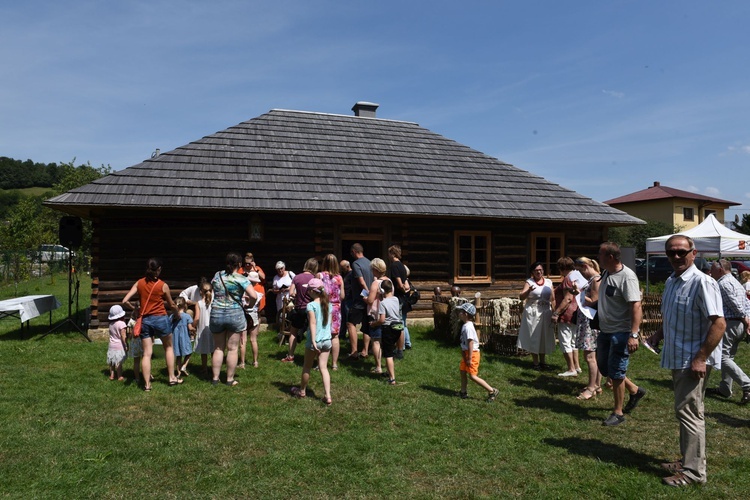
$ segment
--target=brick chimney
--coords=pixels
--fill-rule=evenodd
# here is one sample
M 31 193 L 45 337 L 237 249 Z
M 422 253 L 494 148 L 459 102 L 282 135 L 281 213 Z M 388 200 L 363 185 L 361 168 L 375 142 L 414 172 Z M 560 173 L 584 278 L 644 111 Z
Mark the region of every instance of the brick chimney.
M 648 188 L 654 187 L 658 187 L 660 186 L 660 182 L 658 181 L 654 181 L 653 186 L 651 186 Z
M 376 111 L 379 106 L 378 104 L 368 102 L 360 101 L 355 104 L 352 109 L 354 112 L 355 116 L 362 117 L 376 118 Z

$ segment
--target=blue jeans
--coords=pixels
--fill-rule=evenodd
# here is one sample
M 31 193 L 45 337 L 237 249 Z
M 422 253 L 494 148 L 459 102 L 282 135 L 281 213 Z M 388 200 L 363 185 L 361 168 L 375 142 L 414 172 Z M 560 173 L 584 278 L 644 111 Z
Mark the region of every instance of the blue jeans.
M 402 313 L 402 319 L 404 335 L 404 343 L 405 347 L 411 347 L 411 343 L 409 331 L 407 325 L 407 313 L 403 312 Z
M 600 332 L 597 338 L 597 349 L 596 353 L 598 368 L 603 376 L 616 380 L 622 380 L 625 378 L 629 360 L 628 340 L 630 336 L 630 332 L 611 333 Z

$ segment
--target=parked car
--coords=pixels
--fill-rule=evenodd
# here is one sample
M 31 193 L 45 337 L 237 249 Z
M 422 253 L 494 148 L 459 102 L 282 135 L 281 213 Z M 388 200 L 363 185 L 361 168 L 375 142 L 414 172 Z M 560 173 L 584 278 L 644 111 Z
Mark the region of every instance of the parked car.
M 61 245 L 44 244 L 39 247 L 39 257 L 41 262 L 60 261 L 64 261 L 68 259 L 69 249 Z M 71 256 L 75 257 L 74 251 Z
M 750 261 L 744 260 L 746 261 L 733 260 L 731 263 L 733 270 L 733 274 L 739 276 L 739 274 L 745 271 L 750 271 Z
M 648 262 L 648 274 L 650 283 L 663 282 L 672 274 L 673 269 L 667 257 L 659 255 L 649 257 Z M 710 263 L 701 257 L 696 257 L 694 263 L 699 270 L 704 271 L 709 268 Z M 646 281 L 646 261 L 640 266 L 636 265 L 636 274 L 641 281 Z

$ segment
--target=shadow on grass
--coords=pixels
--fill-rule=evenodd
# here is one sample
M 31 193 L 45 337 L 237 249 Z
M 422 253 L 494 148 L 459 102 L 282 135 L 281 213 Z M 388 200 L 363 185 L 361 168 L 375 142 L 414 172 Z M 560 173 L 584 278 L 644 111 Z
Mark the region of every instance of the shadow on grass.
M 291 394 L 292 387 L 299 387 L 299 382 L 291 384 L 288 383 L 275 381 L 270 383 L 276 387 L 278 391 L 291 399 L 309 399 L 313 400 L 318 399 L 323 396 L 318 396 L 313 388 L 308 385 L 306 389 L 306 396 L 303 398 L 298 398 Z M 322 393 L 322 387 L 321 390 Z
M 570 403 L 545 397 L 533 397 L 526 399 L 519 399 L 517 398 L 513 400 L 514 404 L 520 407 L 552 411 L 556 413 L 565 413 L 579 420 L 602 421 L 602 409 L 599 407 L 586 407 L 572 402 Z M 573 397 L 573 401 L 576 401 Z
M 587 383 L 587 378 L 583 377 L 577 378 L 562 378 L 537 375 L 535 371 L 527 375 L 524 373 L 525 379 L 517 378 L 508 379 L 508 383 L 515 386 L 524 386 L 532 388 L 536 390 L 545 392 L 551 396 L 569 395 L 574 396 L 579 394 L 582 389 Z
M 648 455 L 614 444 L 595 439 L 572 438 L 546 438 L 541 441 L 547 444 L 565 449 L 569 452 L 626 468 L 633 468 L 641 472 L 657 476 L 663 476 L 664 472 L 659 465 L 659 461 Z
M 729 426 L 735 428 L 750 427 L 750 419 L 739 419 L 729 415 L 722 413 L 713 412 L 704 414 L 706 418 L 711 418 L 715 419 L 718 423 Z
M 454 399 L 457 395 L 457 391 L 453 390 L 443 387 L 439 387 L 427 385 L 419 385 L 420 388 L 425 390 L 430 391 L 440 396 L 446 396 Z
M 658 379 L 650 378 L 639 378 L 633 382 L 636 383 L 641 382 L 650 384 L 654 386 L 659 386 L 669 390 L 673 390 L 673 384 L 671 378 Z

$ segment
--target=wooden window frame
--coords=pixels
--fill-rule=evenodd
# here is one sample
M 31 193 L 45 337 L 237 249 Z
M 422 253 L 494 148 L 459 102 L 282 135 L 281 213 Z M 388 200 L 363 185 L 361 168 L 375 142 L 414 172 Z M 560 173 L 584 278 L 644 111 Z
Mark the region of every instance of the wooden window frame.
M 491 274 L 492 270 L 491 238 L 493 234 L 488 230 L 456 230 L 454 233 L 454 268 L 453 279 L 455 284 L 471 284 L 473 283 L 492 284 L 492 278 Z M 471 276 L 462 276 L 459 274 L 460 266 L 460 249 L 459 244 L 460 238 L 468 236 L 472 238 L 472 258 L 471 262 L 472 272 Z M 485 250 L 487 259 L 486 263 L 487 275 L 476 275 L 474 269 L 476 264 L 474 251 L 475 249 L 475 237 L 479 236 L 484 237 L 486 242 Z
M 695 221 L 695 211 L 693 207 L 683 207 L 682 212 L 683 210 L 683 220 L 692 222 Z M 690 215 L 690 217 L 688 217 L 688 212 Z
M 560 274 L 552 274 L 552 269 L 556 266 L 558 257 L 553 259 L 551 257 L 550 239 L 557 238 L 560 240 L 560 257 L 565 256 L 565 233 L 551 232 L 535 232 L 531 234 L 531 255 L 530 264 L 531 264 L 537 261 L 537 252 L 538 250 L 536 244 L 538 238 L 542 237 L 547 239 L 547 245 L 545 251 L 547 255 L 547 261 L 541 261 L 545 269 L 545 275 L 551 278 L 559 278 Z

